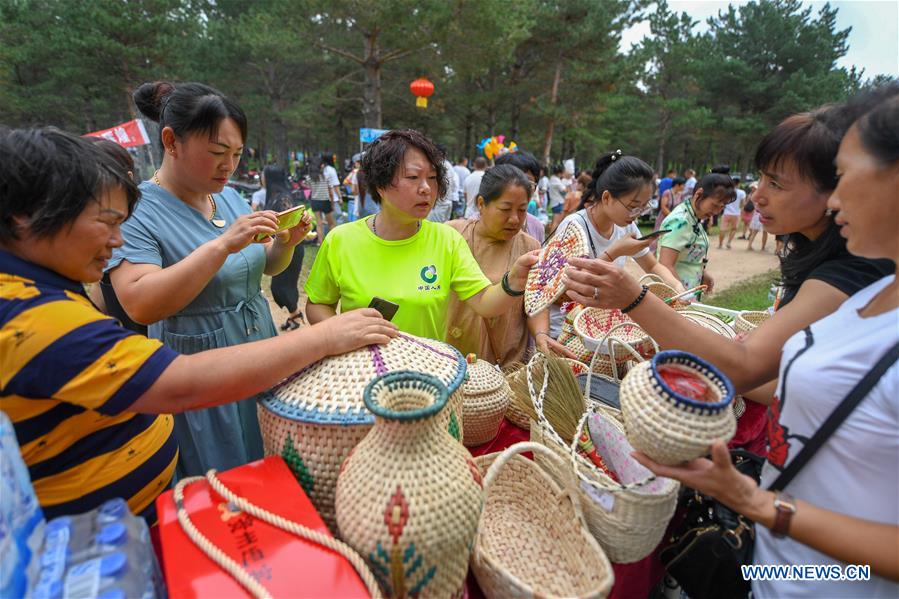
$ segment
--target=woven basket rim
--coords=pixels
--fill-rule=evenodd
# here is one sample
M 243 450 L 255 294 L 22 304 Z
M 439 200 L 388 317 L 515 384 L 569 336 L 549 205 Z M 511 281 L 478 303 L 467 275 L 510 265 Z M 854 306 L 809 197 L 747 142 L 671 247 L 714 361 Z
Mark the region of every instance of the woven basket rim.
M 622 313 L 623 320 L 617 322 L 608 330 L 603 332 L 602 338 L 595 338 L 584 331 L 582 318 L 586 318 L 585 314 L 617 312 L 621 310 L 586 307 L 575 316 L 573 323 L 574 330 L 584 347 L 593 354 L 613 355 L 619 353 L 610 345 L 612 340 L 634 347 L 647 342 L 650 338 L 649 334 L 631 319 Z M 623 336 L 622 331 L 643 333 L 641 336 Z M 623 327 L 610 335 L 611 331 L 619 326 Z M 592 351 L 588 344 L 593 344 Z
M 448 400 L 449 394 L 444 384 L 437 378 L 427 374 L 408 370 L 401 370 L 388 373 L 377 377 L 368 383 L 363 393 L 363 400 L 367 408 L 377 417 L 392 421 L 407 422 L 421 420 L 436 415 L 444 408 Z M 397 392 L 406 389 L 430 390 L 435 395 L 433 403 L 422 408 L 401 411 L 385 407 L 376 396 L 384 392 Z
M 363 400 L 348 409 L 324 409 L 319 406 L 311 406 L 303 403 L 299 404 L 289 403 L 278 396 L 276 391 L 292 383 L 318 365 L 333 357 L 327 357 L 305 367 L 269 389 L 258 394 L 258 404 L 275 415 L 288 420 L 319 425 L 369 425 L 374 423 L 374 416 L 365 406 Z M 446 352 L 455 358 L 455 371 L 447 384 L 442 382 L 450 394 L 454 393 L 463 385 L 467 372 L 467 364 L 463 355 L 453 346 L 439 342 L 441 352 Z M 398 338 L 408 342 L 421 345 L 419 339 L 401 332 Z M 406 367 L 388 372 L 396 372 L 410 369 Z M 362 395 L 363 387 L 358 395 Z
M 649 362 L 651 371 L 654 379 L 675 403 L 699 410 L 714 412 L 720 412 L 729 406 L 733 400 L 735 392 L 732 382 L 712 364 L 691 353 L 677 350 L 666 350 L 655 354 Z M 658 367 L 670 363 L 682 365 L 689 365 L 690 361 L 707 370 L 709 374 L 702 373 L 714 383 L 719 383 L 724 387 L 725 391 L 719 401 L 713 403 L 695 400 L 680 394 L 671 389 L 658 372 Z

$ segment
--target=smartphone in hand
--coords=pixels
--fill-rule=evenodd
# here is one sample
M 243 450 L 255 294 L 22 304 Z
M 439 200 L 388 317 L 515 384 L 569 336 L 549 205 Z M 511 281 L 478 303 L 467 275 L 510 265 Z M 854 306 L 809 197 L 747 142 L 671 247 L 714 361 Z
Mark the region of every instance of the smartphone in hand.
M 663 229 L 653 232 L 642 237 L 637 238 L 637 241 L 643 241 L 647 240 L 654 239 L 663 235 L 670 232 L 671 230 L 666 229 Z
M 399 308 L 398 304 L 376 297 L 374 297 L 371 301 L 368 307 L 376 309 L 386 320 L 391 321 L 395 315 Z
M 277 214 L 278 224 L 277 231 L 273 234 L 259 234 L 254 237 L 255 241 L 260 242 L 265 241 L 267 237 L 270 237 L 280 232 L 297 226 L 300 222 L 305 210 L 305 205 L 300 205 L 281 212 Z

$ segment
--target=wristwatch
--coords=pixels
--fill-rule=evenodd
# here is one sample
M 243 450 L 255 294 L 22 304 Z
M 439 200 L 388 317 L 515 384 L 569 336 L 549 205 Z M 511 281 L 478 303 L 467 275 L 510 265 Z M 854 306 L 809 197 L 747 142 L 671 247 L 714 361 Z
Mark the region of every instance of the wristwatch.
M 772 535 L 776 538 L 783 538 L 787 536 L 792 518 L 797 510 L 795 500 L 791 495 L 781 492 L 775 492 L 774 505 L 776 512 L 775 520 L 771 529 Z

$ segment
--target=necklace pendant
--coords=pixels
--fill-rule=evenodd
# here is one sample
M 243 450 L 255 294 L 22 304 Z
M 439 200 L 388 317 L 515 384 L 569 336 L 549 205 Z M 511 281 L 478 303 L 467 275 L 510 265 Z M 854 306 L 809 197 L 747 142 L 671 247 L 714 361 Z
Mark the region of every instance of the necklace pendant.
M 214 218 L 209 221 L 216 227 L 219 228 L 224 228 L 227 222 L 223 219 Z

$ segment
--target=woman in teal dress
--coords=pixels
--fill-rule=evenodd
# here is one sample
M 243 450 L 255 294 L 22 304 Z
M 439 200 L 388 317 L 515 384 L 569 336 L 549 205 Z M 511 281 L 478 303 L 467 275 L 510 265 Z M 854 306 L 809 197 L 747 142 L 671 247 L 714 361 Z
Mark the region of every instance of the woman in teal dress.
M 108 267 L 115 290 L 125 310 L 133 319 L 149 325 L 149 336 L 160 340 L 178 352 L 187 354 L 269 338 L 277 334 L 266 299 L 261 292 L 262 274 L 276 275 L 290 263 L 294 246 L 306 236 L 309 221 L 262 244 L 254 241 L 256 234 L 274 232 L 277 221 L 272 211 L 253 212 L 238 193 L 224 185 L 239 161 L 246 135 L 246 119 L 240 108 L 221 93 L 205 85 L 156 83 L 142 85 L 135 93 L 135 103 L 147 117 L 159 121 L 164 154 L 161 167 L 151 180 L 140 184 L 142 197 L 131 217 L 121 226 L 125 245 L 115 250 Z M 204 474 L 209 468 L 224 470 L 261 458 L 263 453 L 254 397 L 231 404 L 176 415 L 175 432 L 180 448 L 176 477 Z

